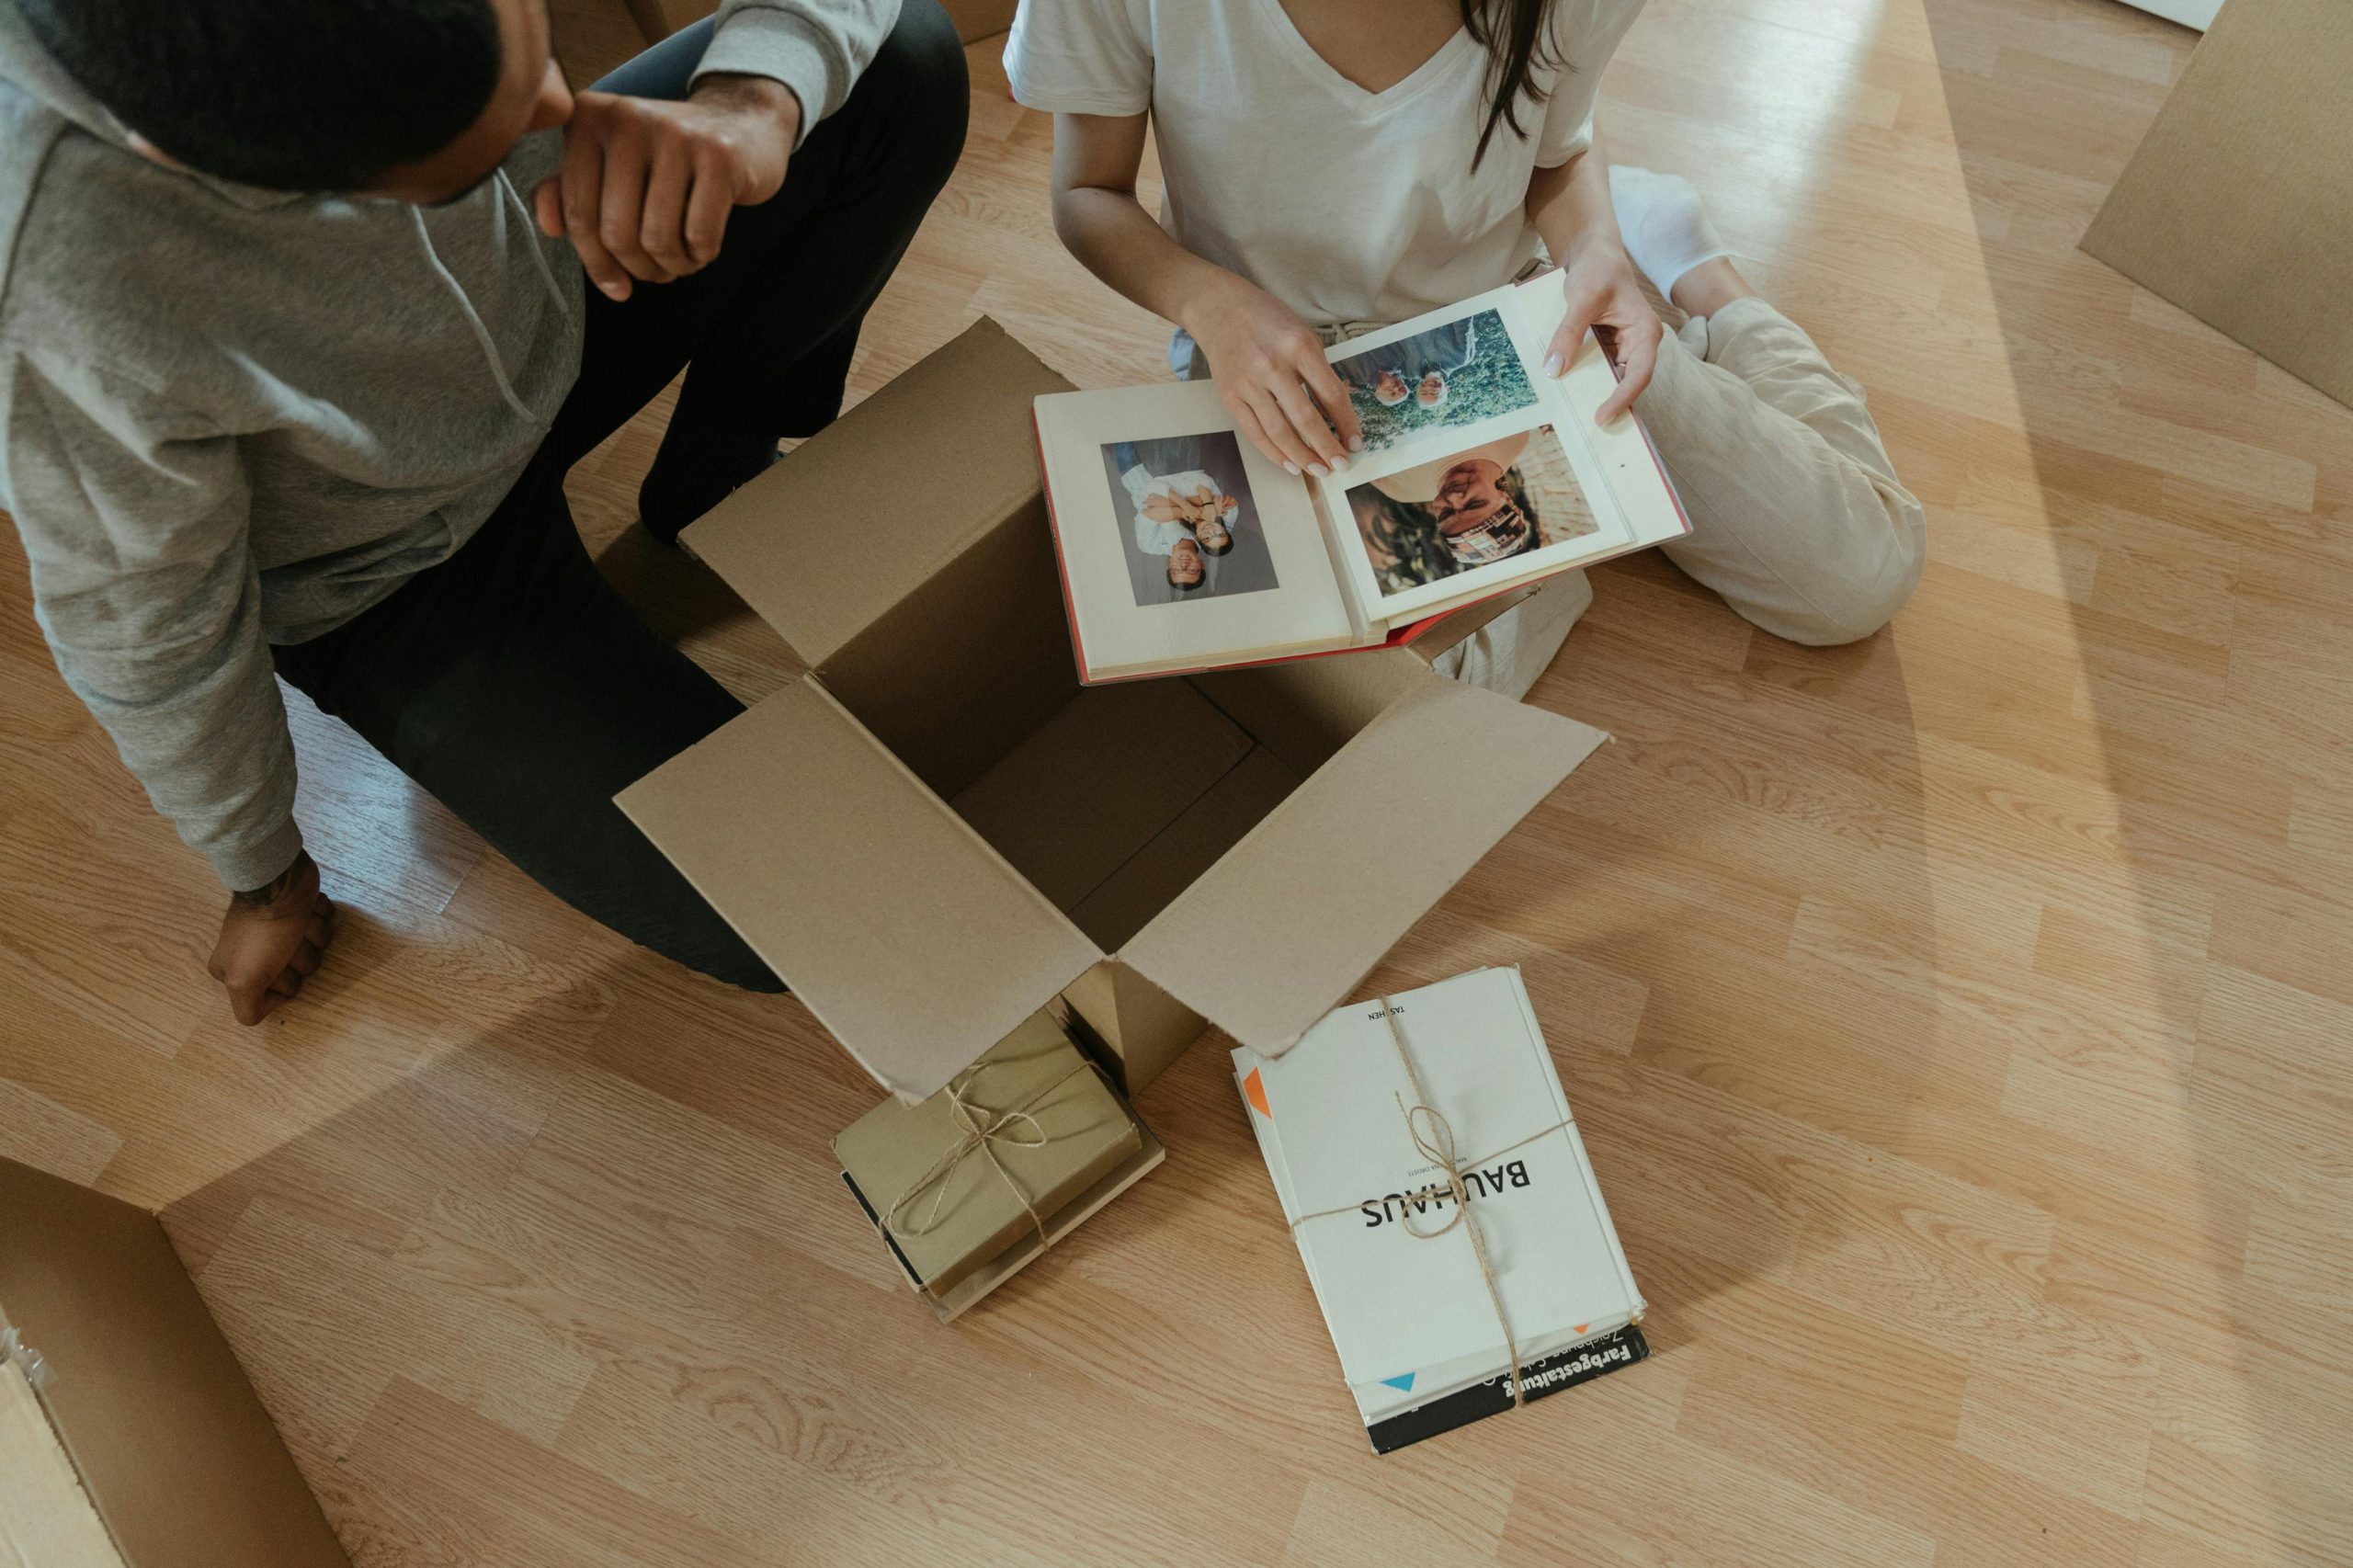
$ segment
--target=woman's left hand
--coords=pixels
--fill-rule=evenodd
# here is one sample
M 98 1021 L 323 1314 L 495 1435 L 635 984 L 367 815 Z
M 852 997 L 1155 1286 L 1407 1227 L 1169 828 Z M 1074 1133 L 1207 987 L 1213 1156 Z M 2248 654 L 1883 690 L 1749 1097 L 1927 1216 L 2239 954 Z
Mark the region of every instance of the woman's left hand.
M 1568 311 L 1547 352 L 1546 373 L 1557 378 L 1574 359 L 1588 329 L 1594 330 L 1619 371 L 1620 386 L 1597 412 L 1597 423 L 1604 425 L 1631 406 L 1652 380 L 1665 327 L 1641 290 L 1638 274 L 1621 244 L 1613 237 L 1582 245 L 1560 270 Z

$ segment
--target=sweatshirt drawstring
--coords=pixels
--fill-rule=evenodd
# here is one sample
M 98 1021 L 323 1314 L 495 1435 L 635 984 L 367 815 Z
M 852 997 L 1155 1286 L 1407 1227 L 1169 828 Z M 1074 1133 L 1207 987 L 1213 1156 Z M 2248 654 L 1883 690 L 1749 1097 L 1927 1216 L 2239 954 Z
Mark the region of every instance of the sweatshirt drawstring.
M 505 169 L 502 165 L 494 175 L 530 241 L 529 251 L 560 317 L 569 319 L 569 305 L 560 283 L 546 258 L 538 231 L 537 219 Z
M 518 396 L 494 340 L 472 301 L 437 252 L 421 210 L 411 204 L 408 209 L 415 233 L 429 267 L 448 290 L 478 343 L 503 399 L 519 417 L 535 426 L 544 423 L 539 415 Z M 560 312 L 564 309 L 561 295 L 533 233 L 527 242 L 555 300 Z M 495 177 L 509 198 L 521 205 L 503 170 Z

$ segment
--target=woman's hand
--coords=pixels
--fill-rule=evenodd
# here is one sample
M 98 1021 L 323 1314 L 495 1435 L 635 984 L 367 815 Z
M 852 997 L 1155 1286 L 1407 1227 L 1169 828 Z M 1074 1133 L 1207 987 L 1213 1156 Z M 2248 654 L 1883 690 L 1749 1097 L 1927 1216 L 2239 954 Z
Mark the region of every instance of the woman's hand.
M 1574 358 L 1588 329 L 1593 329 L 1619 372 L 1620 386 L 1597 412 L 1597 424 L 1604 424 L 1631 408 L 1653 377 L 1665 327 L 1641 291 L 1638 275 L 1621 243 L 1613 234 L 1586 241 L 1573 251 L 1561 271 L 1567 305 L 1566 314 L 1547 352 L 1546 373 L 1556 378 Z
M 1209 360 L 1219 392 L 1239 431 L 1265 454 L 1294 474 L 1306 472 L 1320 477 L 1346 467 L 1347 451 L 1361 449 L 1361 429 L 1345 387 L 1324 357 L 1322 343 L 1299 317 L 1271 295 L 1231 273 L 1219 272 L 1178 319 Z

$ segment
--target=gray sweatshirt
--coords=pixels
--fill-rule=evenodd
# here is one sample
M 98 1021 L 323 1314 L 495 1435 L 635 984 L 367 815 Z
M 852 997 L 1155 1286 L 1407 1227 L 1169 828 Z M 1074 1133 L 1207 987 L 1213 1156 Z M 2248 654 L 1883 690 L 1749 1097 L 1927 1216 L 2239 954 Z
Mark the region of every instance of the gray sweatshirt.
M 157 165 L 130 150 L 122 127 L 42 51 L 10 0 L 0 0 L 0 500 L 14 516 L 28 558 L 36 612 L 63 676 L 104 725 L 154 803 L 232 889 L 262 885 L 291 862 L 302 841 L 291 814 L 296 766 L 268 645 L 304 642 L 350 619 L 464 544 L 503 498 L 544 436 L 578 372 L 583 336 L 583 275 L 570 245 L 538 233 L 527 194 L 560 164 L 561 131 L 526 137 L 495 176 L 449 207 L 263 191 Z M 770 76 L 796 91 L 810 126 L 838 108 L 895 21 L 900 0 L 727 0 L 701 69 Z

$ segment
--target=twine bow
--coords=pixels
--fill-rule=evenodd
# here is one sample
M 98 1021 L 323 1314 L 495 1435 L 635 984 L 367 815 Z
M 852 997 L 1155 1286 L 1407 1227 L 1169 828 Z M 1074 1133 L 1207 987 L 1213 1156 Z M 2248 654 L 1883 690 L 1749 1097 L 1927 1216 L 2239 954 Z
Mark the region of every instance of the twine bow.
M 1415 1103 L 1407 1108 L 1402 1096 L 1396 1099 L 1415 1151 L 1442 1172 L 1454 1209 L 1447 1221 L 1434 1229 L 1417 1229 L 1410 1214 L 1401 1221 L 1407 1234 L 1417 1240 L 1436 1240 L 1459 1228 L 1466 1229 L 1483 1285 L 1506 1343 L 1512 1403 L 1516 1410 L 1525 1404 L 1518 1347 L 1500 1291 L 1482 1222 L 1472 1206 L 1449 1120 L 1429 1102 L 1388 996 L 1378 998 Z M 1474 1169 L 1574 1124 L 1563 1119 L 1470 1164 Z M 1290 1222 L 1294 1231 L 1310 1220 L 1358 1212 L 1358 1206 L 1350 1205 L 1301 1215 Z
M 1092 1064 L 1083 1061 L 1014 1107 L 998 1112 L 975 1105 L 972 1097 L 973 1086 L 994 1062 L 978 1063 L 956 1076 L 944 1090 L 951 1116 L 963 1130 L 962 1135 L 891 1205 L 883 1219 L 887 1229 L 901 1239 L 912 1239 L 937 1229 L 952 1175 L 964 1160 L 978 1152 L 1019 1203 L 1034 1227 L 1041 1247 L 1051 1244 L 1043 1221 L 1031 1197 L 1000 1158 L 997 1145 L 1036 1149 L 1051 1141 L 1029 1109 L 1078 1074 L 1092 1070 Z M 931 1192 L 930 1206 L 919 1223 L 904 1224 L 901 1218 L 928 1187 Z

